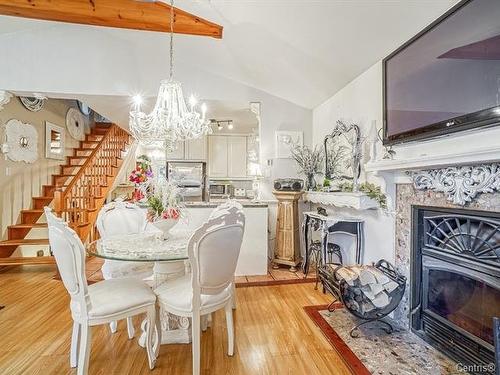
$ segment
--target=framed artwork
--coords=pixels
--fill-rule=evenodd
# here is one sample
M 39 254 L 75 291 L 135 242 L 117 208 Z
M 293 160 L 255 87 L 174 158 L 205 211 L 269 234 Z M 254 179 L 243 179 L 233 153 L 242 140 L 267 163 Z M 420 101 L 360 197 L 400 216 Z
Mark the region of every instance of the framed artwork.
M 302 146 L 303 144 L 303 132 L 299 131 L 275 131 L 275 158 L 291 158 L 291 146 L 295 145 Z
M 66 156 L 64 155 L 65 147 L 65 129 L 50 122 L 46 121 L 45 134 L 45 154 L 46 158 L 62 160 Z

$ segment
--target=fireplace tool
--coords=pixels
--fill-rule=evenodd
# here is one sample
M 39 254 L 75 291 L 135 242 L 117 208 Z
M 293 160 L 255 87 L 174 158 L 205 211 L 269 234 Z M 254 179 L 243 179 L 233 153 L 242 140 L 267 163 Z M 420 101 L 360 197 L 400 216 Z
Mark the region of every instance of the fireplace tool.
M 352 314 L 363 321 L 355 325 L 350 331 L 350 336 L 354 338 L 359 337 L 359 327 L 366 324 L 377 321 L 384 325 L 383 329 L 389 334 L 393 332 L 393 325 L 382 319 L 391 313 L 399 304 L 404 294 L 406 283 L 406 277 L 402 276 L 394 267 L 391 263 L 382 259 L 376 263 L 374 267 L 380 271 L 392 281 L 396 283 L 397 287 L 387 293 L 388 297 L 388 303 L 380 307 L 376 307 L 366 295 L 359 283 L 355 283 L 354 285 L 350 285 L 338 272 L 343 266 L 336 267 L 333 273 L 334 284 L 332 288 L 328 288 L 337 300 L 340 300 L 347 310 Z

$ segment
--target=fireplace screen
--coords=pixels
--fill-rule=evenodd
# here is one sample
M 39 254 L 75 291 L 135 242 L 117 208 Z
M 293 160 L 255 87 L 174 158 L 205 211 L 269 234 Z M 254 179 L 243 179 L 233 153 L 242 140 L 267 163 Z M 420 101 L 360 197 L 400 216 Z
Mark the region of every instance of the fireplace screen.
M 461 363 L 489 365 L 494 360 L 493 317 L 500 317 L 500 213 L 475 211 L 465 209 L 436 208 L 413 206 L 413 241 L 410 316 L 412 329 L 423 338 Z
M 483 282 L 452 272 L 441 270 L 429 270 L 428 277 L 427 309 L 475 336 L 493 345 L 493 317 L 500 316 L 500 292 Z

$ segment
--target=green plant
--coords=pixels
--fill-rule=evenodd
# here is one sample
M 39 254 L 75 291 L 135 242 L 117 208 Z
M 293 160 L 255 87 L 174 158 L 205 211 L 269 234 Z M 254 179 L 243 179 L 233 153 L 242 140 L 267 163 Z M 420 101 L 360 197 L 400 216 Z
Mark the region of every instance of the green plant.
M 381 187 L 369 182 L 365 182 L 359 185 L 359 191 L 363 192 L 369 197 L 377 201 L 382 209 L 387 209 L 387 198 L 385 194 L 381 192 Z M 353 184 L 350 182 L 343 182 L 338 186 L 341 191 L 348 192 L 353 192 Z
M 323 187 L 329 187 L 331 186 L 331 182 L 330 179 L 326 178 L 325 178 L 323 182 Z

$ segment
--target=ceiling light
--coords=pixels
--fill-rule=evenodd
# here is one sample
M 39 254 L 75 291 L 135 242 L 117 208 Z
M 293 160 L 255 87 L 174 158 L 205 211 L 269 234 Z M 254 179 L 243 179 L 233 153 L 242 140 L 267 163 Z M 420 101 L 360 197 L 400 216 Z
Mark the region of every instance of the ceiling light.
M 222 124 L 219 122 L 217 122 L 217 127 L 220 132 L 223 128 Z
M 205 118 L 206 112 L 206 105 L 201 105 L 201 114 L 196 110 L 197 100 L 193 95 L 189 99 L 189 109 L 186 104 L 182 89 L 181 83 L 173 80 L 173 62 L 174 54 L 173 43 L 174 9 L 173 0 L 170 0 L 170 71 L 169 80 L 161 80 L 158 96 L 153 110 L 149 113 L 142 112 L 140 107 L 142 100 L 139 102 L 135 100 L 130 112 L 129 126 L 133 136 L 143 144 L 147 144 L 160 142 L 164 142 L 168 148 L 172 148 L 175 142 L 198 138 L 205 134 L 209 134 L 212 130 L 208 122 Z
M 231 120 L 232 121 L 228 121 L 227 129 L 228 128 L 230 130 L 234 129 L 233 128 L 233 121 Z

